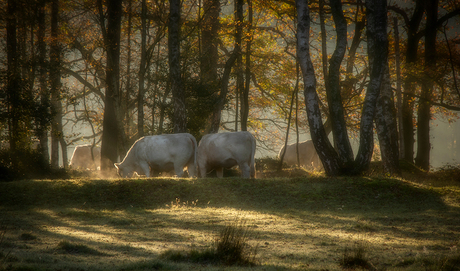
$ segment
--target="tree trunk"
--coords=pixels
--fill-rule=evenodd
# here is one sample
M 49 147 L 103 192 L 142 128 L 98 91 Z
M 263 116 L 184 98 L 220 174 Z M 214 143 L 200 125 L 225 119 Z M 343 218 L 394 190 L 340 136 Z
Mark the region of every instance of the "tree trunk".
M 248 0 L 248 32 L 246 44 L 246 57 L 245 84 L 242 95 L 241 100 L 241 131 L 247 131 L 247 127 L 249 112 L 249 97 L 251 70 L 251 52 L 252 34 L 253 12 L 252 4 L 252 0 Z
M 52 5 L 51 12 L 51 35 L 50 58 L 50 84 L 51 102 L 53 117 L 51 128 L 51 166 L 55 168 L 59 168 L 59 145 L 63 139 L 62 122 L 62 112 L 61 97 L 60 52 L 60 47 L 58 39 L 59 35 L 59 27 L 58 23 L 59 9 L 59 0 L 53 0 L 51 4 Z M 63 156 L 63 162 L 67 159 Z M 68 166 L 63 163 L 63 167 Z
M 204 0 L 204 6 L 203 25 L 201 31 L 201 37 L 202 45 L 200 67 L 200 74 L 202 83 L 211 87 L 217 86 L 218 75 L 217 71 L 218 57 L 218 34 L 219 26 L 220 0 Z
M 396 119 L 396 115 L 394 103 L 394 97 L 391 85 L 389 69 L 388 63 L 387 62 L 382 81 L 380 95 L 377 104 L 376 119 L 375 117 L 377 131 L 380 147 L 381 157 L 385 171 L 391 175 L 401 176 L 401 171 L 399 165 L 399 154 L 398 133 Z
M 422 83 L 422 88 L 421 97 L 419 100 L 417 134 L 417 156 L 415 160 L 417 166 L 425 170 L 430 170 L 430 149 L 431 151 L 430 136 L 431 106 L 434 83 L 433 82 L 435 77 L 436 67 L 436 40 L 437 28 L 436 26 L 437 20 L 438 0 L 427 0 L 425 3 L 425 10 L 427 15 L 425 37 L 425 64 L 424 62 L 425 70 L 424 79 Z
M 370 81 L 367 89 L 361 117 L 360 136 L 360 144 L 355 163 L 354 173 L 360 173 L 368 168 L 372 157 L 374 144 L 373 133 L 373 123 L 376 110 L 376 104 L 379 97 L 384 73 L 388 62 L 388 44 L 386 28 L 387 26 L 387 12 L 386 1 L 374 0 L 368 0 L 366 3 L 366 15 L 368 22 L 367 27 L 368 49 L 368 54 L 372 60 L 371 65 Z
M 107 54 L 106 79 L 106 89 L 102 137 L 101 152 L 101 170 L 108 170 L 114 168 L 113 164 L 117 162 L 118 156 L 119 140 L 121 131 L 121 127 L 119 125 L 119 117 L 117 116 L 120 91 L 119 86 L 120 43 L 121 22 L 122 12 L 122 0 L 112 0 L 107 2 L 107 28 L 106 32 L 105 43 Z
M 141 55 L 139 73 L 139 81 L 138 102 L 138 138 L 144 137 L 144 102 L 145 84 L 146 62 L 146 50 L 147 28 L 146 22 L 147 20 L 147 11 L 146 0 L 142 0 L 141 9 Z
M 399 32 L 398 21 L 397 17 L 394 17 L 394 22 L 395 50 L 396 84 L 397 106 L 397 114 L 399 134 L 399 154 L 400 158 L 404 158 L 404 131 L 403 133 L 404 128 L 402 124 L 403 119 L 402 116 L 402 101 L 401 80 L 400 57 Z
M 349 142 L 341 93 L 340 82 L 340 67 L 347 48 L 347 25 L 344 17 L 340 0 L 331 0 L 330 3 L 331 9 L 337 33 L 337 41 L 336 48 L 329 62 L 329 70 L 327 82 L 327 97 L 329 108 L 329 112 L 332 123 L 332 130 L 334 141 L 334 145 L 338 153 L 343 166 L 347 168 L 352 168 L 354 158 L 350 142 Z
M 46 29 L 45 10 L 45 0 L 39 1 L 38 12 L 38 34 L 37 32 L 38 46 L 39 77 L 40 97 L 40 105 L 39 103 L 40 111 L 39 109 L 40 114 L 36 116 L 37 122 L 37 132 L 40 143 L 40 151 L 42 152 L 44 161 L 49 162 L 48 132 L 49 122 L 47 121 L 49 114 L 49 108 L 50 104 L 49 97 L 49 93 L 47 83 L 46 49 L 45 34 Z
M 224 67 L 224 71 L 220 83 L 220 93 L 213 111 L 208 131 L 210 133 L 216 133 L 219 131 L 221 118 L 221 112 L 223 109 L 228 92 L 228 85 L 232 68 L 238 57 L 240 53 L 241 47 L 237 41 L 238 31 L 238 27 L 236 27 L 235 34 L 235 44 L 233 52 L 229 58 L 226 62 Z M 237 16 L 235 13 L 235 24 L 237 24 Z
M 319 99 L 316 90 L 316 79 L 313 64 L 311 60 L 309 48 L 310 20 L 308 2 L 303 0 L 296 0 L 296 6 L 298 18 L 297 31 L 297 53 L 301 68 L 304 85 L 304 92 L 308 121 L 309 123 L 311 136 L 317 152 L 322 162 L 327 175 L 339 175 L 341 171 L 341 164 L 338 155 L 328 139 L 322 121 L 319 105 Z
M 181 0 L 171 0 L 170 3 L 169 26 L 168 30 L 169 36 L 168 40 L 169 56 L 170 80 L 174 106 L 174 111 L 173 120 L 175 133 L 179 133 L 186 132 L 187 126 L 187 118 L 185 98 L 185 94 L 183 88 L 181 76 L 180 57 L 180 24 L 181 4 Z
M 17 10 L 18 10 L 16 1 L 12 0 L 8 0 L 8 4 L 7 23 L 6 27 L 7 31 L 7 61 L 8 65 L 7 74 L 7 92 L 8 116 L 9 136 L 10 150 L 14 153 L 17 149 L 21 147 L 21 134 L 19 125 L 20 111 L 20 99 L 21 95 L 19 71 L 19 55 L 17 45 Z
M 242 55 L 242 51 L 243 21 L 244 19 L 243 14 L 243 10 L 244 0 L 235 0 L 235 21 L 236 25 L 235 40 L 235 51 L 238 52 L 235 69 L 236 77 L 236 88 L 235 92 L 238 99 L 239 96 L 241 101 L 243 100 L 244 84 L 243 62 Z M 236 132 L 239 129 L 237 124 L 240 119 L 242 123 L 243 107 L 241 103 L 241 111 L 238 110 L 239 103 L 237 98 L 236 104 L 236 110 L 235 112 L 237 116 L 235 120 L 236 123 L 235 128 Z M 240 118 L 238 118 L 238 113 L 240 113 Z
M 413 164 L 414 158 L 414 126 L 413 122 L 414 98 L 416 82 L 416 78 L 409 71 L 404 82 L 404 92 L 402 106 L 402 119 L 404 144 L 404 154 L 403 159 Z M 425 0 L 417 0 L 415 10 L 407 28 L 408 33 L 407 36 L 406 61 L 406 69 L 410 71 L 414 66 L 417 60 L 417 54 L 420 37 L 417 33 L 423 16 L 424 10 L 423 4 Z

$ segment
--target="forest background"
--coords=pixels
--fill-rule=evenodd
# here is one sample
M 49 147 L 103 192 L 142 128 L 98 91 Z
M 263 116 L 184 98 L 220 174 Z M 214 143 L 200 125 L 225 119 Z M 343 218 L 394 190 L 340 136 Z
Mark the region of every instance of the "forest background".
M 145 135 L 190 131 L 198 139 L 209 132 L 249 130 L 257 137 L 259 155 L 274 154 L 285 142 L 287 127 L 293 128 L 288 142 L 310 138 L 310 127 L 305 108 L 307 81 L 300 65 L 306 63 L 298 56 L 298 25 L 304 18 L 299 19 L 295 1 L 238 0 L 234 1 L 205 0 L 163 1 L 158 0 L 90 1 L 55 0 L 17 1 L 9 0 L 0 2 L 1 63 L 0 126 L 2 142 L 10 147 L 12 153 L 29 149 L 33 143 L 38 141 L 44 161 L 53 167 L 66 166 L 69 147 L 88 142 L 102 147 L 104 167 L 108 168 L 123 156 L 134 141 Z M 458 84 L 460 64 L 460 41 L 458 32 L 460 5 L 457 1 L 417 1 L 388 1 L 382 10 L 387 49 L 383 62 L 387 66 L 379 88 L 389 90 L 391 119 L 395 120 L 397 139 L 391 146 L 398 148 L 397 156 L 427 170 L 433 167 L 434 139 L 441 137 L 443 157 L 450 156 L 452 163 L 458 163 L 458 117 L 460 94 Z M 361 144 L 363 109 L 371 82 L 372 58 L 378 59 L 379 53 L 370 53 L 369 23 L 373 17 L 366 5 L 373 5 L 372 1 L 320 1 L 308 1 L 309 53 L 314 69 L 315 87 L 325 135 L 334 134 L 335 117 L 330 98 L 339 96 L 347 139 L 354 145 Z M 332 175 L 346 171 L 325 168 Z M 338 150 L 341 141 L 334 135 L 334 145 Z M 437 124 L 445 128 L 436 136 Z M 328 95 L 335 87 L 340 91 Z M 378 156 L 379 145 L 374 150 Z

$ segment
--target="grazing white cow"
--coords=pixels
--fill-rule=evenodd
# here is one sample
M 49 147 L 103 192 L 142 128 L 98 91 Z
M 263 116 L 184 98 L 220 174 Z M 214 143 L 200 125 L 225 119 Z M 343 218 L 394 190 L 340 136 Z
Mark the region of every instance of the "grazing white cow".
M 201 177 L 206 177 L 207 172 L 215 168 L 218 178 L 223 177 L 223 168 L 231 168 L 237 164 L 242 172 L 242 177 L 247 178 L 254 178 L 255 176 L 254 158 L 256 146 L 256 140 L 249 132 L 245 131 L 241 132 L 234 132 L 210 134 L 203 136 L 198 146 L 197 161 Z
M 323 168 L 322 163 L 319 157 L 313 144 L 312 140 L 308 140 L 299 143 L 299 155 L 300 165 L 307 169 L 318 170 Z M 283 161 L 288 165 L 297 165 L 297 143 L 292 143 L 294 144 L 287 145 L 287 149 Z M 284 150 L 284 144 L 278 153 L 278 158 L 280 158 Z
M 101 156 L 101 152 L 100 147 L 96 146 L 92 147 L 90 143 L 85 145 L 80 145 L 76 146 L 73 153 L 70 161 L 69 166 L 73 168 L 92 169 L 97 169 L 100 165 Z
M 170 134 L 150 136 L 143 137 L 136 141 L 132 146 L 121 163 L 115 163 L 119 176 L 124 177 L 130 176 L 135 172 L 140 175 L 151 176 L 151 171 L 160 172 L 168 172 L 174 170 L 177 177 L 182 177 L 184 168 L 186 166 L 190 177 L 196 177 L 196 153 L 197 145 L 196 140 L 190 133 L 180 133 L 178 134 Z

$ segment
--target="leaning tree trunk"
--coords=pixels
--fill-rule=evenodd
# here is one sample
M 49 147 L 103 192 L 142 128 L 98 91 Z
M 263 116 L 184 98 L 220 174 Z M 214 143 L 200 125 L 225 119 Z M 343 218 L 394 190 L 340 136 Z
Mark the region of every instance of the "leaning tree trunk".
M 380 89 L 382 84 L 382 80 L 388 60 L 388 42 L 386 29 L 387 25 L 387 12 L 386 1 L 374 0 L 366 0 L 367 33 L 368 43 L 372 43 L 368 48 L 368 54 L 372 60 L 370 78 L 366 94 L 361 117 L 360 136 L 360 144 L 355 163 L 354 173 L 360 173 L 368 168 L 373 154 L 374 140 L 373 135 L 374 117 L 376 110 L 376 104 L 380 93 Z
M 340 67 L 347 48 L 347 26 L 345 18 L 343 14 L 341 0 L 331 0 L 330 2 L 331 10 L 336 28 L 337 36 L 337 41 L 336 48 L 329 62 L 329 71 L 326 84 L 328 85 L 327 90 L 327 97 L 330 117 L 332 122 L 332 129 L 334 141 L 334 145 L 338 153 L 343 166 L 351 169 L 353 165 L 353 152 L 349 140 L 346 126 L 344 110 L 342 100 L 340 84 Z
M 168 30 L 169 34 L 168 42 L 169 54 L 169 60 L 170 78 L 174 109 L 173 121 L 174 125 L 174 132 L 177 133 L 186 132 L 187 124 L 187 117 L 185 99 L 185 95 L 182 84 L 180 64 L 180 24 L 181 0 L 171 0 L 170 3 L 169 26 Z
M 311 136 L 317 152 L 322 162 L 327 175 L 339 175 L 341 171 L 341 164 L 338 155 L 334 149 L 328 138 L 322 122 L 321 113 L 319 106 L 319 98 L 316 89 L 316 79 L 313 64 L 311 60 L 309 46 L 310 24 L 310 19 L 308 1 L 302 0 L 296 0 L 296 6 L 298 18 L 297 29 L 297 53 L 301 68 L 304 85 L 304 93 L 308 120 Z

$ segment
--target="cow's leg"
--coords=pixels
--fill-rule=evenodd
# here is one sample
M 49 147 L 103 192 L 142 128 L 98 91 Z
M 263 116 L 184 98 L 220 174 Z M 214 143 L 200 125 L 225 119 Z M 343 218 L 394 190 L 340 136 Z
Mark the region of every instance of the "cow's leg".
M 183 167 L 178 165 L 178 163 L 175 163 L 174 166 L 174 170 L 176 174 L 177 177 L 182 177 L 184 172 L 183 169 Z
M 256 165 L 252 164 L 250 166 L 250 176 L 251 178 L 255 178 L 256 176 L 255 166 Z
M 140 161 L 142 162 L 139 162 L 139 166 L 142 170 L 146 177 L 150 177 L 150 168 L 148 163 L 144 161 Z
M 245 178 L 250 178 L 250 174 L 251 170 L 249 165 L 246 163 L 242 163 L 240 164 L 239 165 L 240 169 L 242 173 L 242 177 Z
M 196 171 L 195 164 L 192 160 L 192 162 L 190 162 L 187 164 L 187 168 L 189 176 L 190 177 L 196 177 Z
M 198 167 L 197 169 L 199 172 L 201 178 L 205 178 L 206 176 L 207 171 L 206 167 L 204 163 L 197 163 L 197 167 Z
M 219 168 L 215 168 L 216 172 L 218 178 L 223 178 L 223 168 L 221 167 Z

